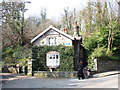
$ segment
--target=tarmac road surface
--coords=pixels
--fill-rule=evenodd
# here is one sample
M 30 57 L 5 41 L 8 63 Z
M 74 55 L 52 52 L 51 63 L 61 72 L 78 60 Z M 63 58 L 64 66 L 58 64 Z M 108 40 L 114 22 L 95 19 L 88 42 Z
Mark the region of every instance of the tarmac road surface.
M 14 80 L 8 81 L 3 84 L 2 88 L 118 88 L 118 74 L 115 75 L 107 76 L 106 77 L 92 78 L 80 80 L 76 79 L 62 79 L 50 78 L 46 78 L 26 77 Z

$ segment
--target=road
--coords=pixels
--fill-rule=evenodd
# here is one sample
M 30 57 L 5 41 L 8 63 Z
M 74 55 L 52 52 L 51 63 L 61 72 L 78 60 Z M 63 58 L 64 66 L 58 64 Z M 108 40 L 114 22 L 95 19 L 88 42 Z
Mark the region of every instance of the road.
M 96 78 L 91 78 L 82 80 L 74 79 L 62 79 L 48 78 L 28 77 L 22 78 L 15 80 L 9 81 L 3 84 L 3 88 L 118 88 L 118 73 L 117 75 L 113 75 L 104 77 Z

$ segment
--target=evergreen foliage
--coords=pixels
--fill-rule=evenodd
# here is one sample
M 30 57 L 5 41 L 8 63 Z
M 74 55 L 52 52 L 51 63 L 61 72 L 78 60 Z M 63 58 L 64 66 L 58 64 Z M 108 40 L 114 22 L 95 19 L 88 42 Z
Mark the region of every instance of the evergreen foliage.
M 4 47 L 2 51 L 2 59 L 4 62 L 4 64 L 9 65 L 14 65 L 19 64 L 23 65 L 27 63 L 26 62 L 31 56 L 31 49 L 30 48 L 22 47 L 18 46 L 20 47 L 12 48 L 14 47 Z
M 32 58 L 34 59 L 33 63 L 33 67 L 34 71 L 40 71 L 42 70 L 45 71 L 50 69 L 46 66 L 46 54 L 50 51 L 56 51 L 60 53 L 60 65 L 57 69 L 57 71 L 73 71 L 73 47 L 69 47 L 60 45 L 58 46 L 41 46 L 37 47 L 39 46 L 34 46 L 32 49 Z

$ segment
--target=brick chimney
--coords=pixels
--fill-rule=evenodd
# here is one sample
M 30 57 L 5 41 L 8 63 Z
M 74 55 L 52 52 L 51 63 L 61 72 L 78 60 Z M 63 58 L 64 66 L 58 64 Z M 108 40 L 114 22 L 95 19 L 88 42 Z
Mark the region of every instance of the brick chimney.
M 68 34 L 68 32 L 67 28 L 64 28 L 63 31 L 64 33 Z
M 74 24 L 74 35 L 72 35 L 76 38 L 80 36 L 79 33 L 79 27 L 76 21 Z

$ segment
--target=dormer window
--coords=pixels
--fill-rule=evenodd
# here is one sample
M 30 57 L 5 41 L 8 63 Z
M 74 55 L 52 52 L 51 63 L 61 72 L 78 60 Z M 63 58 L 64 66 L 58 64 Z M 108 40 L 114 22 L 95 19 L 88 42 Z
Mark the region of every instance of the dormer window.
M 56 37 L 48 37 L 48 43 L 46 44 L 51 45 L 56 45 L 57 44 L 56 39 Z

